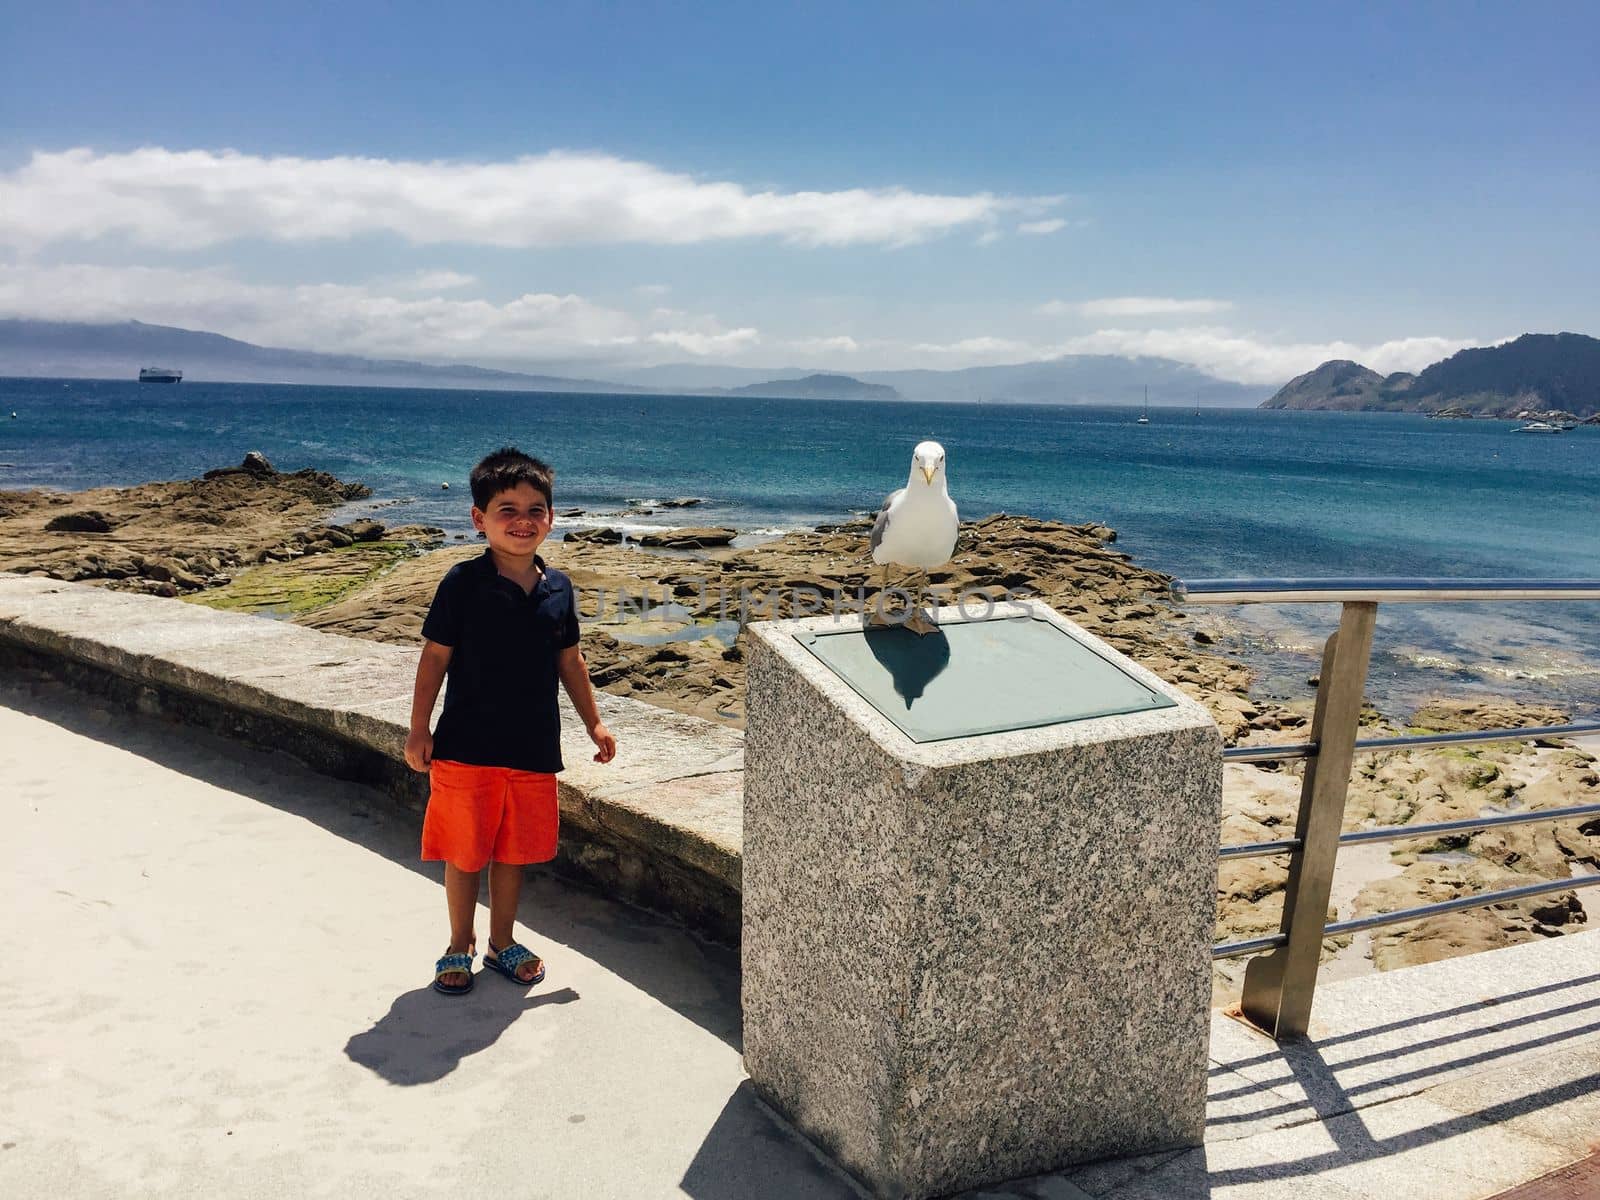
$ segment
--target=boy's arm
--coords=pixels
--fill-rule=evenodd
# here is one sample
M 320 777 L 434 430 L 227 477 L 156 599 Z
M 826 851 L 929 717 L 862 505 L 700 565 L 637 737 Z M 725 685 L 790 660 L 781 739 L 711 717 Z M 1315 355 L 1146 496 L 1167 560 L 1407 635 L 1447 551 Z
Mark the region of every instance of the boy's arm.
M 558 671 L 563 685 L 587 731 L 597 747 L 595 762 L 605 763 L 611 761 L 616 751 L 616 740 L 601 720 L 586 663 L 578 646 L 574 645 L 560 650 L 558 660 Z
M 415 682 L 409 730 L 405 748 L 405 760 L 410 768 L 419 772 L 426 772 L 431 764 L 433 744 L 430 722 L 435 702 L 452 656 L 452 648 L 426 639 L 419 661 Z

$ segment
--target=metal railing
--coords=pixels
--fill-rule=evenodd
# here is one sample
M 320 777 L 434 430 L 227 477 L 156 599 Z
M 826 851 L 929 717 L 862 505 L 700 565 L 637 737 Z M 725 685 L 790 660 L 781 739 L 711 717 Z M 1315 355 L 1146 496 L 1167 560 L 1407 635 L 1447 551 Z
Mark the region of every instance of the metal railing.
M 1328 923 L 1326 914 L 1339 846 L 1406 839 L 1518 824 L 1600 815 L 1600 804 L 1341 833 L 1349 777 L 1354 754 L 1600 732 L 1600 722 L 1367 739 L 1356 737 L 1379 602 L 1600 600 L 1600 580 L 1406 579 L 1218 579 L 1174 582 L 1173 593 L 1179 601 L 1205 605 L 1332 602 L 1342 604 L 1340 625 L 1325 644 L 1309 743 L 1226 748 L 1223 759 L 1236 762 L 1307 761 L 1293 838 L 1219 847 L 1219 860 L 1281 855 L 1290 857 L 1279 933 L 1216 945 L 1213 959 L 1262 954 L 1247 965 L 1241 1007 L 1245 1018 L 1280 1040 L 1306 1036 L 1324 939 L 1456 911 L 1600 885 L 1600 872 L 1515 887 L 1387 913 Z

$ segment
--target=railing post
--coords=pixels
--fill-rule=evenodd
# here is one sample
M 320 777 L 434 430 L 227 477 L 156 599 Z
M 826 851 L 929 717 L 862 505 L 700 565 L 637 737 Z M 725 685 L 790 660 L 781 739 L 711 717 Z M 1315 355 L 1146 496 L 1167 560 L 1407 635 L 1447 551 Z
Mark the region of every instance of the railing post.
M 1288 940 L 1269 955 L 1253 958 L 1246 970 L 1241 1007 L 1246 1018 L 1279 1040 L 1306 1036 L 1318 970 L 1325 925 L 1377 609 L 1374 602 L 1345 602 L 1338 631 L 1329 637 L 1325 648 L 1311 734 L 1318 753 L 1307 761 L 1296 827 L 1301 846 L 1291 857 L 1280 929 Z

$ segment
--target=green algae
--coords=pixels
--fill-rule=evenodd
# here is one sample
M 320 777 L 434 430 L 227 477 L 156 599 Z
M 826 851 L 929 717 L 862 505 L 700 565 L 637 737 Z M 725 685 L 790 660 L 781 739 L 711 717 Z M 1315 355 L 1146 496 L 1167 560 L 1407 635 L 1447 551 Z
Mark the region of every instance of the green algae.
M 340 601 L 419 550 L 411 542 L 379 541 L 354 544 L 282 562 L 269 562 L 244 570 L 226 585 L 183 596 L 186 601 L 222 610 L 288 617 L 311 612 Z

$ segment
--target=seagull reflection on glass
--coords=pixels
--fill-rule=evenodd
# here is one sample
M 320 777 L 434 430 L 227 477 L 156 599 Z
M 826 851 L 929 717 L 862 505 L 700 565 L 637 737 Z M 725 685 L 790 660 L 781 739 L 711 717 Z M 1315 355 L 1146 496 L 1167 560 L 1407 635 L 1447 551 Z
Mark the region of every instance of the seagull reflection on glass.
M 936 627 L 929 636 L 915 636 L 905 630 L 897 628 L 876 628 L 865 631 L 864 635 L 869 651 L 890 675 L 895 692 L 903 699 L 908 713 L 930 685 L 950 663 L 950 644 L 944 633 Z

